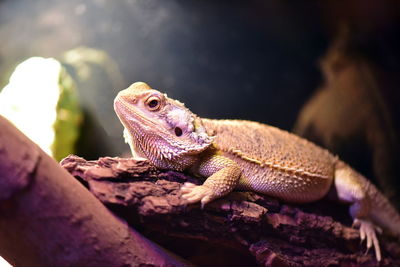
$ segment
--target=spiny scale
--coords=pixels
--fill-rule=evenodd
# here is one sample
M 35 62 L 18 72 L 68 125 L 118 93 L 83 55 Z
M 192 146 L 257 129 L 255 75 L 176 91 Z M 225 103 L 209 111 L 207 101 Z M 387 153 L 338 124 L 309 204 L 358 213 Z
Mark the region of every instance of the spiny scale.
M 274 127 L 250 121 L 228 120 L 215 120 L 203 119 L 203 123 L 207 129 L 212 129 L 215 135 L 214 144 L 219 150 L 235 155 L 247 161 L 258 165 L 262 167 L 268 167 L 283 172 L 292 173 L 300 176 L 317 177 L 323 179 L 328 179 L 333 177 L 334 167 L 337 158 L 325 150 L 307 141 L 287 132 Z

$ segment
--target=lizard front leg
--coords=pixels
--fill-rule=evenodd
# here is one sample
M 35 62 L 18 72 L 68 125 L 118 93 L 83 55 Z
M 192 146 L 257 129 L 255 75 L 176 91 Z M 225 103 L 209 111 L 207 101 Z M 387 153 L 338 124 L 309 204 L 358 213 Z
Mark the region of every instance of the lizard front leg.
M 377 261 L 381 261 L 381 253 L 378 239 L 375 231 L 381 232 L 380 228 L 376 226 L 371 220 L 372 201 L 377 201 L 370 198 L 368 192 L 376 190 L 373 185 L 358 173 L 342 162 L 338 162 L 335 171 L 334 184 L 339 200 L 350 204 L 350 213 L 354 220 L 353 225 L 359 228 L 361 241 L 367 238 L 367 251 L 373 246 L 375 250 L 375 254 Z
M 190 203 L 195 203 L 200 201 L 202 207 L 209 202 L 217 198 L 219 198 L 231 192 L 237 185 L 241 174 L 241 170 L 237 163 L 223 156 L 212 154 L 201 159 L 198 163 L 193 166 L 191 170 L 195 175 L 199 175 L 207 178 L 203 185 L 198 186 L 191 183 L 186 183 L 181 187 L 182 197 Z

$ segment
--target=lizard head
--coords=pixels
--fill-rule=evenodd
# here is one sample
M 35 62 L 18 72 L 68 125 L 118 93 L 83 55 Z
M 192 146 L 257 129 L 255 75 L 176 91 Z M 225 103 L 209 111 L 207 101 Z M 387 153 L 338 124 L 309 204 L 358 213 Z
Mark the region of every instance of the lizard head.
M 184 169 L 191 164 L 195 156 L 209 147 L 212 142 L 212 137 L 208 136 L 202 123 L 200 118 L 195 115 L 180 102 L 169 98 L 164 94 L 151 88 L 146 84 L 142 82 L 136 82 L 126 89 L 119 92 L 114 101 L 114 108 L 117 115 L 128 133 L 130 144 L 139 155 L 148 158 L 156 167 L 167 168 Z

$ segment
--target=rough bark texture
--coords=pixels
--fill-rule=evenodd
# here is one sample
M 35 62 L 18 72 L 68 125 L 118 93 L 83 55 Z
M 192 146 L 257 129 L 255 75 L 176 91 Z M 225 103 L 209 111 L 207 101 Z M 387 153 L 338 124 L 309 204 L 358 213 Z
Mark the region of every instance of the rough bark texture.
M 129 228 L 127 224 L 115 216 L 67 172 L 0 115 L 0 254 L 8 261 L 15 266 L 107 266 L 170 265 L 186 266 L 180 260 L 176 259 L 134 230 Z
M 186 181 L 197 183 L 202 182 L 197 179 L 181 173 L 170 171 L 159 171 L 150 166 L 148 162 L 131 159 L 105 157 L 95 161 L 87 161 L 76 156 L 70 156 L 62 161 L 61 165 L 87 186 L 92 193 L 106 205 L 138 229 L 158 242 L 199 265 L 230 266 L 249 266 L 253 265 L 280 266 L 377 266 L 373 252 L 365 253 L 365 244 L 360 244 L 358 231 L 350 227 L 352 219 L 348 216 L 347 207 L 323 200 L 316 203 L 301 206 L 283 204 L 272 198 L 249 192 L 233 192 L 223 199 L 212 202 L 201 210 L 199 205 L 186 205 L 180 197 L 179 187 Z M 381 266 L 400 265 L 400 247 L 397 241 L 382 235 L 380 239 L 383 255 Z

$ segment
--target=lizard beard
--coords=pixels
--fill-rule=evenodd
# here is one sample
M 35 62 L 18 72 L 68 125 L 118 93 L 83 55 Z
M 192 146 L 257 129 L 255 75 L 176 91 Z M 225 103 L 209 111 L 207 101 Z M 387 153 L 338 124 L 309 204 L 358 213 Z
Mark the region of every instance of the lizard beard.
M 152 164 L 158 168 L 165 169 L 173 169 L 178 171 L 182 171 L 192 165 L 197 159 L 197 155 L 206 149 L 209 145 L 206 144 L 202 145 L 198 145 L 191 147 L 185 146 L 181 144 L 177 146 L 172 146 L 171 143 L 159 136 L 150 135 L 142 140 L 144 142 L 137 143 L 136 146 L 140 151 Z

